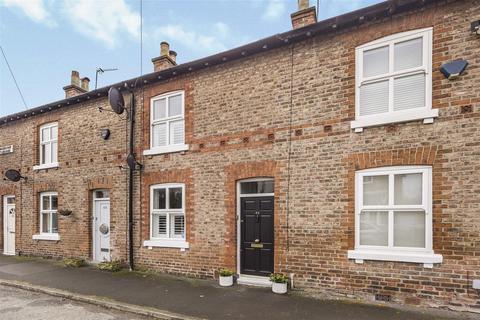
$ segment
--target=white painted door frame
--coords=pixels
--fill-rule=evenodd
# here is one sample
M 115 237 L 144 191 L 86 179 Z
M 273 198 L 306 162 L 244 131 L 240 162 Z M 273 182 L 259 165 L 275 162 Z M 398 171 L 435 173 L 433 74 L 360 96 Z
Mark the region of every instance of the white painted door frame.
M 3 243 L 3 255 L 15 255 L 15 216 L 16 218 L 15 211 L 15 200 L 14 200 L 12 205 L 8 203 L 8 199 L 15 199 L 15 196 L 13 195 L 5 195 L 3 198 L 3 232 L 4 236 Z M 13 214 L 10 213 L 11 210 L 13 210 Z
M 97 198 L 93 197 L 92 210 L 92 260 L 95 262 L 110 261 L 111 257 L 110 252 L 110 198 Z M 108 217 L 102 217 L 100 214 L 103 206 L 108 206 Z M 103 234 L 99 231 L 102 224 L 106 225 L 108 231 L 107 234 Z M 102 243 L 102 238 L 107 239 L 107 243 Z

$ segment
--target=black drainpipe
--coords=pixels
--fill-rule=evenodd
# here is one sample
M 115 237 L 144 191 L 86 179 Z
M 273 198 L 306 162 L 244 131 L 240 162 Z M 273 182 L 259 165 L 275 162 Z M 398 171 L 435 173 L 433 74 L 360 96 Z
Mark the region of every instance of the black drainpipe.
M 136 165 L 129 165 L 129 183 L 128 187 L 129 191 L 128 220 L 129 246 L 129 265 L 131 272 L 134 268 L 133 240 L 133 182 L 134 173 Z M 130 91 L 131 95 L 131 102 L 129 123 L 130 125 L 129 157 L 130 156 L 134 155 L 134 134 L 135 112 L 135 107 L 134 90 Z

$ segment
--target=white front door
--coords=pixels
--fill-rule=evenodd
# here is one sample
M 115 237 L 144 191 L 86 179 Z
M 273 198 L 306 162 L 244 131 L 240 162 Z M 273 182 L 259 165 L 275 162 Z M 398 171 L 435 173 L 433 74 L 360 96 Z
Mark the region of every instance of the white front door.
M 4 243 L 3 254 L 8 255 L 15 255 L 15 196 L 4 196 L 3 202 L 4 204 L 3 216 L 4 226 L 3 225 Z
M 104 199 L 100 200 L 95 199 L 94 201 L 93 224 L 92 222 L 93 230 L 93 260 L 98 262 L 105 261 L 110 261 L 110 203 L 108 199 Z

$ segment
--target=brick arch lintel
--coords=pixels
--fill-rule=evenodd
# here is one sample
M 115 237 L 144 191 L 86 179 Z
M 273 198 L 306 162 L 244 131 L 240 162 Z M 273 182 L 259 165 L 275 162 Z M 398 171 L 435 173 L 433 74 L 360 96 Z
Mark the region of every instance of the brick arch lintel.
M 253 178 L 273 178 L 275 182 L 275 202 L 274 206 L 275 244 L 274 256 L 275 272 L 285 263 L 285 255 L 282 250 L 285 229 L 280 227 L 284 222 L 285 218 L 283 214 L 279 209 L 280 181 L 280 167 L 276 161 L 270 160 L 262 161 L 232 164 L 225 167 L 226 178 L 225 183 L 225 199 L 226 215 L 224 220 L 226 227 L 224 239 L 223 251 L 221 255 L 221 260 L 222 266 L 236 271 L 237 261 L 237 222 L 236 218 L 237 194 L 236 189 L 237 181 Z
M 382 151 L 353 153 L 346 156 L 343 160 L 343 164 L 347 170 L 344 180 L 344 195 L 346 199 L 346 216 L 342 221 L 343 229 L 348 231 L 344 233 L 344 241 L 342 241 L 342 250 L 350 250 L 354 249 L 355 239 L 355 172 L 359 170 L 392 166 L 427 165 L 432 166 L 433 178 L 433 201 L 434 203 L 443 185 L 441 161 L 439 159 L 441 152 L 441 146 L 433 145 L 424 146 L 409 148 L 400 148 Z M 433 211 L 434 216 L 441 216 L 441 208 L 434 206 Z M 434 238 L 436 235 L 435 230 L 438 224 L 434 226 Z

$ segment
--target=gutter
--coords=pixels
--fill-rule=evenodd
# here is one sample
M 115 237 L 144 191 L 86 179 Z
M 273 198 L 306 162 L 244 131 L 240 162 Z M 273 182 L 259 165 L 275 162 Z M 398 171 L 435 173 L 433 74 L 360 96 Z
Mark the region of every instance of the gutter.
M 311 25 L 272 36 L 223 52 L 176 66 L 165 70 L 148 74 L 94 90 L 77 96 L 47 104 L 25 111 L 6 116 L 0 118 L 0 126 L 7 123 L 49 112 L 99 98 L 107 96 L 109 88 L 113 86 L 122 91 L 127 90 L 124 85 L 133 89 L 137 80 L 143 85 L 156 83 L 185 74 L 205 69 L 231 61 L 237 60 L 263 52 L 271 50 L 320 35 L 324 35 L 336 32 L 343 29 L 360 26 L 365 23 L 385 18 L 394 14 L 405 12 L 423 7 L 429 4 L 438 3 L 447 3 L 447 0 L 390 0 L 321 21 Z

